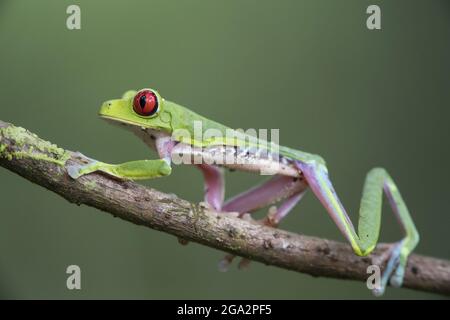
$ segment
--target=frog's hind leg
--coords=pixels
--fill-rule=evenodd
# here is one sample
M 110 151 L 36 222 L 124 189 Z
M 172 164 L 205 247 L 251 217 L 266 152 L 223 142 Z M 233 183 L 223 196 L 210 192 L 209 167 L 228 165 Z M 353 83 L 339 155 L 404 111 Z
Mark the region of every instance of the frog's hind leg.
M 222 208 L 223 211 L 228 212 L 238 212 L 242 215 L 245 213 L 250 213 L 259 209 L 263 208 L 280 201 L 289 198 L 290 196 L 303 191 L 308 187 L 303 177 L 293 177 L 277 175 L 265 182 L 249 190 L 237 195 L 226 201 Z
M 402 284 L 408 257 L 419 241 L 419 235 L 405 203 L 395 183 L 385 169 L 381 168 L 372 169 L 367 175 L 363 190 L 359 214 L 358 233 L 354 228 L 348 216 L 346 211 L 337 195 L 329 178 L 327 169 L 324 164 L 313 162 L 307 162 L 297 161 L 296 164 L 303 173 L 314 193 L 324 206 L 343 234 L 351 244 L 355 253 L 361 256 L 368 255 L 375 247 L 377 243 L 380 229 L 383 190 L 386 195 L 404 233 L 403 239 L 391 245 L 386 264 L 381 280 L 381 286 L 374 289 L 374 294 L 381 296 L 390 278 L 391 285 L 398 286 Z
M 271 207 L 267 216 L 258 222 L 268 226 L 277 227 L 279 223 L 292 209 L 302 198 L 307 188 L 307 184 L 303 178 L 296 178 L 284 176 L 276 176 L 262 184 L 232 198 L 223 205 L 222 211 L 229 212 L 238 212 L 243 219 L 250 219 L 250 216 L 246 214 L 271 205 L 284 199 L 279 208 Z M 219 270 L 226 271 L 235 257 L 234 255 L 228 254 L 219 262 Z M 242 259 L 238 266 L 241 268 L 246 266 L 250 263 L 248 259 Z

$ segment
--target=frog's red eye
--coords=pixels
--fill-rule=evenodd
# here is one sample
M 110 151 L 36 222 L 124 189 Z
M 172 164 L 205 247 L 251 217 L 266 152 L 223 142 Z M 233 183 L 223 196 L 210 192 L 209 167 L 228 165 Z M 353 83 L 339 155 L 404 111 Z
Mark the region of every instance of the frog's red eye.
M 142 116 L 151 116 L 157 113 L 159 107 L 159 103 L 157 95 L 150 90 L 146 89 L 138 92 L 135 96 L 133 100 L 133 108 L 136 113 Z

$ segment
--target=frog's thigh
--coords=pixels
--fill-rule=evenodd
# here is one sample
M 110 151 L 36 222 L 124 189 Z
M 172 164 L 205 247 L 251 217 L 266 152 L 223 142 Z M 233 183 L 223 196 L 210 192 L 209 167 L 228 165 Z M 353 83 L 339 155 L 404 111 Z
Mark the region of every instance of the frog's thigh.
M 285 176 L 276 176 L 261 184 L 230 199 L 223 205 L 222 210 L 224 211 L 245 213 L 254 211 L 280 201 L 280 200 L 288 198 L 295 194 L 301 193 L 303 191 L 307 188 L 307 184 L 303 178 L 296 178 Z

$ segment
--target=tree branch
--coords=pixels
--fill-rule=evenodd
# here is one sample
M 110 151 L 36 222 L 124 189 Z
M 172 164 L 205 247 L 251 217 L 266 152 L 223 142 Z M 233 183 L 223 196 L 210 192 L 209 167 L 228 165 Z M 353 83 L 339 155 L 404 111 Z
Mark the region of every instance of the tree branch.
M 84 156 L 57 147 L 22 128 L 0 121 L 0 165 L 60 195 L 72 203 L 83 204 L 94 207 L 133 223 L 169 233 L 175 236 L 267 264 L 316 276 L 366 281 L 368 276 L 366 269 L 372 262 L 371 257 L 359 257 L 354 255 L 349 245 L 333 241 L 295 234 L 267 227 L 237 218 L 229 214 L 221 214 L 171 195 L 131 182 L 119 181 L 105 175 L 95 173 L 73 180 L 67 175 L 64 164 L 87 162 Z M 404 287 L 419 290 L 450 295 L 450 261 L 415 254 L 410 257 L 404 282 Z M 373 257 L 381 255 L 386 249 L 386 245 L 380 244 L 374 252 Z

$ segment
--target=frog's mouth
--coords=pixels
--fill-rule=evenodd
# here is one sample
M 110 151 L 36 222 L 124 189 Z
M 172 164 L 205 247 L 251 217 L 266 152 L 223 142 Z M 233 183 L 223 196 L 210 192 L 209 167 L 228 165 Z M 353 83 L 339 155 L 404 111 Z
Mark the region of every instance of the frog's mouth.
M 122 126 L 126 126 L 143 127 L 143 125 L 139 123 L 119 118 L 106 115 L 100 113 L 99 116 L 107 122 L 114 125 Z

